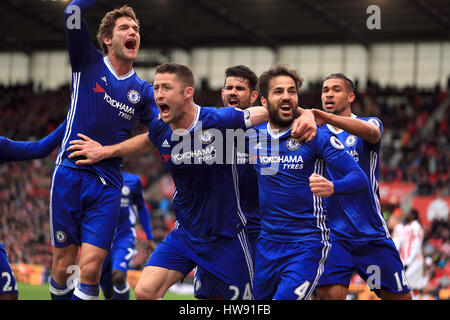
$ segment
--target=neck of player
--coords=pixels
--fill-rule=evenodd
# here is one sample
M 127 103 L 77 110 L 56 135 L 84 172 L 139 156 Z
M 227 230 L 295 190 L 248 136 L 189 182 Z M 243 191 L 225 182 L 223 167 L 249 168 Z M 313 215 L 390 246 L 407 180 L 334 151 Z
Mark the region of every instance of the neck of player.
M 335 115 L 345 117 L 351 117 L 352 115 L 352 114 L 350 106 L 347 106 L 343 111 L 339 113 L 335 113 Z M 340 128 L 335 126 L 333 126 L 334 129 L 338 131 L 339 129 L 340 131 Z
M 186 130 L 191 127 L 196 117 L 197 107 L 194 103 L 193 101 L 188 101 L 185 105 L 183 109 L 182 114 L 174 121 L 170 123 L 170 127 L 171 127 L 173 131 L 177 130 Z
M 114 54 L 109 54 L 108 57 L 109 61 L 114 69 L 118 76 L 122 76 L 128 73 L 132 70 L 133 66 L 134 60 L 126 60 L 117 58 Z
M 293 122 L 292 122 L 288 125 L 282 125 L 272 122 L 269 118 L 269 123 L 271 130 L 280 132 L 288 128 L 292 125 Z

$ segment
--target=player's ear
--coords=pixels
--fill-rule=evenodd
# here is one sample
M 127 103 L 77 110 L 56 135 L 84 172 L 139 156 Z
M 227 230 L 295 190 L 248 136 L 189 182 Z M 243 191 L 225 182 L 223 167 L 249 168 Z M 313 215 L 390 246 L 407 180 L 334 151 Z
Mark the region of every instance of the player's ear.
M 184 98 L 187 99 L 192 99 L 194 94 L 194 88 L 189 86 L 184 89 Z
M 222 87 L 221 91 L 221 95 L 222 101 L 224 101 L 225 95 L 224 91 L 225 93 L 225 91 Z
M 112 38 L 106 37 L 107 36 L 103 37 L 103 42 L 107 47 L 111 45 L 112 43 Z
M 267 105 L 267 101 L 264 96 L 261 96 L 261 102 L 263 106 L 267 109 L 268 108 Z
M 252 92 L 250 98 L 250 105 L 253 105 L 256 101 L 258 97 L 258 93 L 256 90 Z
M 354 92 L 351 92 L 348 96 L 347 101 L 348 99 L 348 103 L 352 103 L 355 99 L 355 96 Z

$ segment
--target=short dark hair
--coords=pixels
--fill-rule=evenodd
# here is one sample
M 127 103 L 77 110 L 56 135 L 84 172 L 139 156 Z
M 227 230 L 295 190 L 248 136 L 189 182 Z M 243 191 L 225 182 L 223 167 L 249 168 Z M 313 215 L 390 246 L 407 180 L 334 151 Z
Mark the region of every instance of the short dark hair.
M 343 79 L 345 83 L 348 92 L 354 92 L 355 88 L 355 86 L 352 80 L 342 73 L 333 73 L 326 77 L 324 81 L 325 81 L 329 79 Z
M 249 68 L 247 66 L 241 65 L 236 65 L 238 66 L 233 66 L 226 69 L 225 72 L 225 82 L 227 77 L 235 77 L 242 78 L 248 80 L 250 90 L 255 92 L 258 81 L 258 78 L 254 72 Z
M 186 65 L 172 62 L 168 63 L 166 63 L 159 65 L 156 69 L 156 74 L 161 74 L 165 73 L 176 74 L 177 77 L 188 87 L 194 87 L 195 83 L 193 74 L 190 68 Z
M 419 215 L 418 211 L 414 208 L 413 207 L 410 211 L 411 216 L 413 216 L 413 220 L 418 220 Z
M 271 68 L 263 73 L 259 78 L 259 85 L 261 96 L 268 98 L 268 89 L 270 80 L 276 77 L 281 76 L 287 76 L 291 77 L 294 81 L 296 86 L 297 92 L 303 84 L 303 78 L 299 75 L 297 71 L 293 69 L 289 69 L 286 65 L 279 64 Z

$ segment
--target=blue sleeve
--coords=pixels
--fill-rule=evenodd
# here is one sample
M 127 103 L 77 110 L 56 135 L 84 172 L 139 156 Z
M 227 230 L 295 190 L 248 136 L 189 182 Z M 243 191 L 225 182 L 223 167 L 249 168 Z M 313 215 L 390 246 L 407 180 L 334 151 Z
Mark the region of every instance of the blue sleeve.
M 157 106 L 155 101 L 154 96 L 153 86 L 150 85 L 146 86 L 146 87 L 144 104 L 138 116 L 138 119 L 140 122 L 149 126 L 151 121 L 156 118 L 157 119 L 159 115 L 159 110 Z
M 72 68 L 72 71 L 79 71 L 84 66 L 90 65 L 94 61 L 95 57 L 99 56 L 100 54 L 91 42 L 89 31 L 87 24 L 83 16 L 87 9 L 96 3 L 96 0 L 73 0 L 66 8 L 64 12 L 64 23 L 69 56 Z
M 330 181 L 334 184 L 334 194 L 338 195 L 341 194 L 350 194 L 362 191 L 368 188 L 368 178 L 353 158 L 345 150 L 344 146 L 335 135 L 325 134 L 322 130 L 318 130 L 318 134 L 315 140 L 316 146 L 321 146 L 320 154 L 321 158 L 325 160 L 328 170 L 336 172 L 340 175 L 333 175 L 334 179 Z
M 245 121 L 245 117 L 250 114 L 248 111 L 242 110 L 238 108 L 230 107 L 223 107 L 219 109 L 215 109 L 216 113 L 215 121 L 217 122 L 214 126 L 219 128 L 230 129 L 241 129 L 245 130 L 246 128 Z
M 138 178 L 135 185 L 133 199 L 133 204 L 136 205 L 138 212 L 140 222 L 146 234 L 147 238 L 147 240 L 152 240 L 153 238 L 152 230 L 151 225 L 150 218 L 150 214 L 145 204 L 143 193 L 142 185 L 139 179 L 140 178 Z
M 382 121 L 375 117 L 369 117 L 371 118 L 366 118 L 360 119 L 375 125 L 379 128 L 380 132 L 380 141 L 374 144 L 368 143 L 370 142 L 365 141 L 370 147 L 373 150 L 377 152 L 379 152 L 379 151 L 381 147 L 381 138 L 383 135 L 383 126 Z
M 15 141 L 1 137 L 0 144 L 0 162 L 7 161 L 22 161 L 43 158 L 49 155 L 55 148 L 61 144 L 64 134 L 66 126 L 66 121 L 64 121 L 56 130 L 46 137 L 38 141 L 33 142 L 27 141 Z
M 363 191 L 368 188 L 368 179 L 364 173 L 355 162 L 355 166 L 349 166 L 349 161 L 343 158 L 335 161 L 330 165 L 341 170 L 346 173 L 342 179 L 334 180 L 332 182 L 334 186 L 334 194 L 337 195 L 347 194 L 351 194 Z

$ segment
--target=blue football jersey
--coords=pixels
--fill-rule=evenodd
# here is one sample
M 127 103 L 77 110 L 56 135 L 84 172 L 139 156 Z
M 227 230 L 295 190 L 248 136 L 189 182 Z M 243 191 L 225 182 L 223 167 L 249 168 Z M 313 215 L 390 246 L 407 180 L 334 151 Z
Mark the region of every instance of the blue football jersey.
M 237 141 L 237 157 L 236 159 L 239 182 L 239 191 L 241 208 L 247 220 L 247 229 L 251 239 L 256 239 L 259 234 L 260 228 L 259 200 L 258 185 L 258 180 L 257 173 L 251 161 L 250 154 L 248 150 L 249 146 L 248 139 L 245 139 L 245 149 L 241 151 Z
M 75 163 L 79 158 L 69 159 L 67 149 L 71 140 L 79 139 L 76 134 L 81 133 L 104 145 L 111 145 L 119 143 L 130 137 L 136 120 L 147 124 L 157 112 L 152 85 L 138 77 L 133 68 L 129 73 L 119 76 L 114 69 L 107 57 L 103 57 L 102 53 L 97 50 L 91 42 L 87 24 L 83 18 L 80 28 L 73 24 L 73 16 L 77 12 L 72 10 L 74 4 L 79 7 L 82 14 L 96 1 L 75 0 L 65 9 L 65 23 L 66 37 L 70 61 L 72 69 L 72 93 L 70 107 L 67 117 L 67 125 L 60 151 L 56 161 L 56 165 L 62 165 L 77 169 L 89 170 L 105 178 L 120 189 L 122 182 L 122 177 L 120 169 L 122 158 L 116 158 L 106 159 L 93 165 L 77 166 Z
M 344 176 L 348 176 L 352 173 L 357 173 L 357 180 L 348 181 L 352 184 L 353 192 L 367 188 L 367 180 L 361 170 L 353 160 L 346 152 L 335 136 L 318 127 L 317 136 L 309 143 L 298 143 L 291 135 L 291 127 L 279 132 L 274 132 L 268 123 L 256 127 L 257 131 L 256 138 L 250 144 L 250 149 L 256 158 L 255 167 L 258 172 L 261 224 L 261 237 L 277 241 L 293 241 L 310 240 L 329 241 L 329 229 L 327 219 L 327 199 L 312 195 L 309 184 L 309 177 L 314 173 L 324 176 L 326 165 L 336 168 Z M 335 181 L 335 192 L 339 192 L 337 186 L 339 182 Z
M 153 239 L 150 220 L 150 214 L 144 202 L 142 184 L 139 177 L 133 173 L 123 172 L 123 183 L 119 219 L 115 238 L 118 239 L 131 235 L 135 238 L 136 236 L 134 226 L 138 215 L 139 219 L 148 239 Z
M 193 241 L 213 241 L 220 237 L 234 238 L 245 225 L 246 219 L 241 210 L 239 202 L 238 176 L 236 168 L 233 139 L 225 139 L 227 129 L 245 129 L 248 112 L 233 108 L 224 108 L 220 109 L 196 106 L 196 115 L 191 127 L 183 132 L 174 132 L 169 125 L 160 120 L 153 120 L 150 124 L 148 137 L 158 150 L 167 168 L 171 174 L 175 185 L 175 190 L 173 196 L 173 205 L 178 223 Z
M 351 155 L 365 173 L 369 181 L 369 187 L 367 191 L 359 193 L 355 195 L 338 195 L 330 198 L 329 207 L 329 219 L 332 232 L 332 238 L 353 239 L 364 241 L 365 240 L 391 238 L 381 210 L 378 181 L 379 165 L 379 157 L 381 142 L 381 138 L 378 143 L 372 144 L 356 136 L 350 134 L 342 130 L 336 130 L 330 125 L 323 125 L 324 129 L 335 134 L 344 146 L 347 153 Z M 373 117 L 363 118 L 353 115 L 351 116 L 369 122 L 378 126 L 383 135 L 383 127 L 382 122 L 378 119 Z M 338 177 L 340 174 L 329 168 L 328 173 L 332 179 Z

